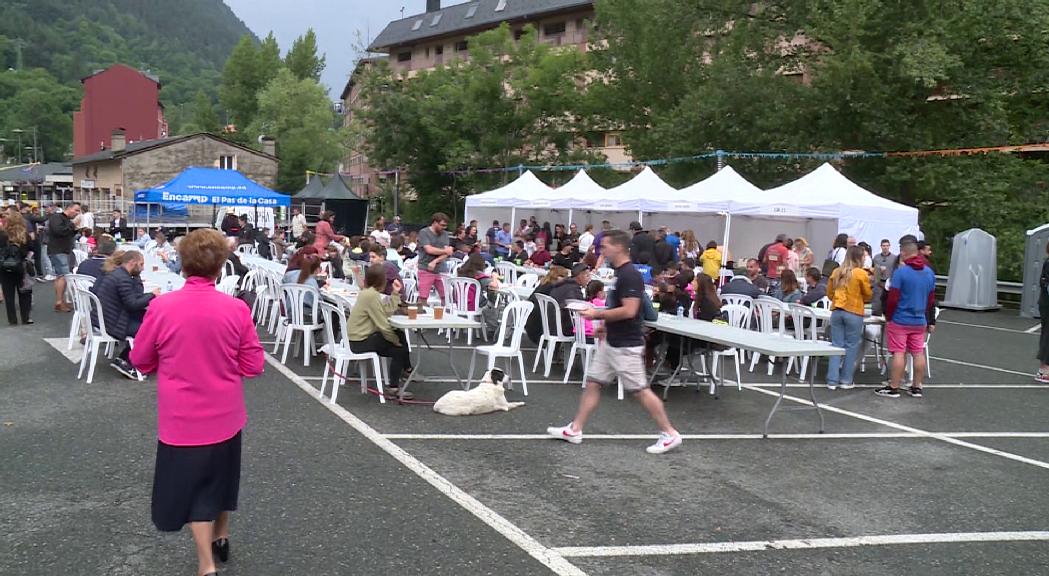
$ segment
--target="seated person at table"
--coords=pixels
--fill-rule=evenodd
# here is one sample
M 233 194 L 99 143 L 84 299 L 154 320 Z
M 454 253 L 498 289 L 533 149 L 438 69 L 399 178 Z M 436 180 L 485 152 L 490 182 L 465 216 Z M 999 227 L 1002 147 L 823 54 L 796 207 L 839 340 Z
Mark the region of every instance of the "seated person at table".
M 238 254 L 236 253 L 235 249 L 237 245 L 237 240 L 234 236 L 227 239 L 227 240 L 230 251 L 227 257 L 228 261 L 232 264 L 234 270 L 233 274 L 239 275 L 242 280 L 248 272 L 247 268 L 241 261 Z
M 388 397 L 396 397 L 399 391 L 402 374 L 411 369 L 408 349 L 403 333 L 392 328 L 388 319 L 397 309 L 400 303 L 401 282 L 397 278 L 390 287 L 390 297 L 386 299 L 383 295 L 387 288 L 387 275 L 385 266 L 372 265 L 368 268 L 365 277 L 365 288 L 360 292 L 349 316 L 347 328 L 350 348 L 354 353 L 375 352 L 381 356 L 390 358 L 389 375 L 385 391 Z M 410 395 L 406 392 L 403 399 L 411 399 Z
M 259 257 L 269 260 L 272 260 L 271 239 L 270 241 L 271 236 L 268 229 L 264 228 L 256 231 L 257 250 Z
M 806 293 L 798 300 L 799 304 L 810 306 L 814 304 L 826 296 L 826 282 L 822 276 L 822 272 L 819 268 L 811 267 L 806 270 L 805 279 L 808 288 Z
M 569 300 L 585 300 L 585 290 L 591 279 L 590 269 L 584 264 L 578 263 L 571 270 L 571 277 L 557 283 L 551 291 L 550 296 L 557 301 L 561 317 L 561 325 L 565 336 L 574 334 L 574 328 L 569 310 L 565 307 Z M 551 322 L 550 327 L 553 332 L 556 325 Z
M 774 292 L 773 296 L 778 299 L 786 303 L 794 303 L 799 301 L 803 296 L 796 276 L 792 270 L 788 269 L 781 270 L 780 284 Z
M 521 240 L 517 240 L 512 245 L 507 257 L 507 260 L 521 266 L 528 257 L 527 253 L 524 248 L 524 244 Z
M 177 237 L 171 242 L 175 250 L 172 256 L 166 258 L 162 256 L 161 259 L 165 264 L 169 271 L 177 274 L 181 273 L 182 267 L 181 259 L 178 252 L 178 248 L 182 237 Z
M 703 272 L 697 275 L 693 284 L 695 289 L 695 299 L 692 311 L 693 318 L 706 321 L 711 321 L 720 315 L 722 304 L 721 298 L 718 296 L 713 278 Z
M 470 254 L 464 263 L 458 270 L 458 277 L 471 278 L 477 280 L 481 286 L 480 303 L 482 308 L 488 305 L 489 299 L 489 290 L 497 290 L 500 286 L 499 280 L 484 272 L 487 266 L 480 254 Z M 474 311 L 473 300 L 474 302 L 474 295 L 471 288 L 470 293 L 466 295 L 468 306 L 468 311 Z
M 103 235 L 98 242 L 96 250 L 89 258 L 81 263 L 77 269 L 76 273 L 93 277 L 96 284 L 100 281 L 105 274 L 103 270 L 105 262 L 116 250 L 116 244 L 110 235 Z
M 400 270 L 403 266 L 403 259 L 400 252 L 403 246 L 403 236 L 399 234 L 394 234 L 391 238 L 389 247 L 387 247 L 386 260 L 396 266 Z
M 345 274 L 343 268 L 343 260 L 339 251 L 335 246 L 329 245 L 326 250 L 326 258 L 329 265 L 330 277 L 336 279 L 345 279 Z
M 312 244 L 310 244 L 297 250 L 290 258 L 287 265 L 286 272 L 288 272 L 300 269 L 303 261 L 309 255 L 318 256 L 319 254 L 316 249 Z
M 528 255 L 529 259 L 538 247 L 535 234 L 529 234 L 525 239 L 523 246 L 525 251 Z
M 756 298 L 762 294 L 762 290 L 755 286 L 747 274 L 747 268 L 743 267 L 737 267 L 734 271 L 734 275 L 730 281 L 724 285 L 721 291 L 721 296 L 730 295 L 744 295 L 752 298 Z
M 682 270 L 675 279 L 674 282 L 678 288 L 679 293 L 686 294 L 691 304 L 695 299 L 695 285 L 694 287 L 695 273 L 691 270 Z
M 528 300 L 533 303 L 533 310 L 526 321 L 525 332 L 528 337 L 532 342 L 537 344 L 542 335 L 542 320 L 540 314 L 540 306 L 535 296 L 536 293 L 550 296 L 553 289 L 558 283 L 568 277 L 569 271 L 563 267 L 557 266 L 552 266 L 547 274 L 541 278 L 540 282 Z
M 638 261 L 632 265 L 641 274 L 642 280 L 645 285 L 651 285 L 653 282 L 653 270 L 649 263 L 649 259 L 647 254 L 641 254 Z
M 600 308 L 605 306 L 605 287 L 604 283 L 597 280 L 591 280 L 587 286 L 585 297 L 586 301 Z M 589 341 L 594 337 L 594 320 L 588 319 L 584 319 L 584 332 Z
M 370 253 L 372 244 L 367 238 L 362 238 L 359 242 L 356 247 L 349 251 L 349 258 L 356 261 L 367 262 L 370 260 Z
M 580 260 L 580 256 L 574 245 L 565 242 L 560 248 L 557 254 L 554 255 L 552 259 L 552 263 L 570 269 Z
M 400 276 L 398 268 L 392 263 L 386 260 L 387 249 L 378 243 L 373 244 L 369 253 L 370 259 L 370 267 L 380 267 L 385 271 L 386 281 L 385 288 L 382 290 L 383 294 L 390 295 L 395 280 L 399 282 Z
M 305 295 L 303 302 L 305 308 L 311 309 L 314 301 L 314 294 L 319 292 L 321 286 L 316 276 L 320 266 L 321 260 L 319 256 L 315 254 L 310 254 L 303 257 L 300 262 L 300 268 L 293 270 L 288 270 L 285 274 L 283 280 L 283 284 L 299 284 L 308 286 L 313 289 L 310 293 Z
M 103 269 L 105 276 L 91 288 L 101 304 L 107 334 L 123 344 L 120 354 L 109 365 L 128 378 L 137 379 L 138 374 L 129 362 L 130 346 L 125 342 L 126 338 L 135 336 L 140 328 L 147 308 L 152 299 L 160 294 L 160 289 L 156 288 L 151 292 L 145 292 L 140 276 L 144 268 L 144 258 L 142 252 L 129 250 L 117 253 L 106 260 Z M 97 326 L 97 317 L 92 320 Z
M 544 244 L 539 244 L 525 263 L 526 266 L 530 265 L 537 267 L 543 267 L 552 260 L 551 255 Z
M 456 241 L 455 246 L 452 257 L 461 261 L 465 261 L 469 255 L 469 248 L 465 242 L 461 241 Z
M 402 235 L 397 235 L 391 241 L 391 247 L 394 247 L 395 241 L 399 241 L 400 245 L 398 249 L 398 253 L 402 260 L 402 262 L 416 258 L 417 254 L 409 245 L 406 237 Z
M 765 275 L 761 272 L 761 265 L 757 259 L 752 258 L 747 260 L 746 264 L 747 276 L 755 287 L 763 294 L 768 294 L 769 282 Z
M 175 255 L 175 249 L 167 240 L 166 234 L 162 231 L 158 230 L 154 235 L 155 243 L 152 247 L 155 252 L 156 256 L 167 262 L 166 261 Z

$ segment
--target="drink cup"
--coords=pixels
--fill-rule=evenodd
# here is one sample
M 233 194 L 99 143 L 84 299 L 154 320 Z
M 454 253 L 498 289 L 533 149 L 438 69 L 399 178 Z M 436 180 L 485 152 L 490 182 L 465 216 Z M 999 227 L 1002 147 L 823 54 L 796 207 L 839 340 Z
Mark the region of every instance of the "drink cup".
M 444 311 L 445 310 L 441 307 L 436 307 L 433 312 L 433 315 L 435 320 L 439 320 L 443 319 Z
M 407 316 L 409 320 L 416 320 L 418 316 L 418 310 L 415 308 L 408 308 L 407 311 Z

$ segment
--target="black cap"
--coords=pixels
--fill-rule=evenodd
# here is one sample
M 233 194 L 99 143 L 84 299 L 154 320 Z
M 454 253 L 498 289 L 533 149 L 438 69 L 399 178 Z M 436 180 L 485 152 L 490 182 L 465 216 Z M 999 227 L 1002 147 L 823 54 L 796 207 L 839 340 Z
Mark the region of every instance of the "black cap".
M 632 221 L 629 225 L 629 229 L 631 230 L 638 231 L 642 230 L 642 227 L 639 221 Z
M 572 267 L 571 272 L 572 278 L 577 277 L 583 273 L 587 272 L 591 269 L 585 264 L 583 263 L 577 263 Z

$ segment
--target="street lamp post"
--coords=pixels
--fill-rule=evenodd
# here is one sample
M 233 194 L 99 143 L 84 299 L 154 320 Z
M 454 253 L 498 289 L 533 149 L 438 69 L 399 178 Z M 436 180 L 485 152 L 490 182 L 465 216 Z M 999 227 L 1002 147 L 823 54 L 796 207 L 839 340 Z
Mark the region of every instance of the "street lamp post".
M 10 131 L 17 135 L 18 140 L 17 141 L 17 163 L 21 165 L 21 154 L 22 148 L 21 141 L 21 137 L 24 130 L 20 129 L 14 129 Z

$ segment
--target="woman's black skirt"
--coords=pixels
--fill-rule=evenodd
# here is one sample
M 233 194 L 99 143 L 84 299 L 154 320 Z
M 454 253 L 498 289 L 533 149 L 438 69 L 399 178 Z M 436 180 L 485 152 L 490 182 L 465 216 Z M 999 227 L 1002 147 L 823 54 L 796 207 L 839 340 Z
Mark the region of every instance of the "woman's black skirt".
M 222 511 L 236 511 L 239 491 L 241 456 L 241 431 L 230 439 L 216 444 L 197 446 L 171 446 L 158 441 L 158 445 L 152 499 L 152 521 L 160 531 L 179 531 L 186 523 L 214 521 Z

